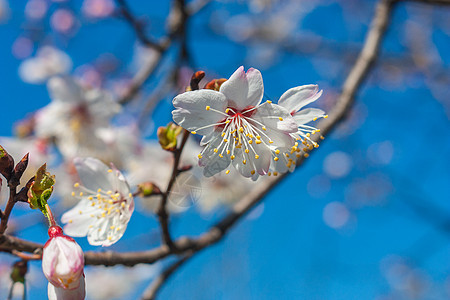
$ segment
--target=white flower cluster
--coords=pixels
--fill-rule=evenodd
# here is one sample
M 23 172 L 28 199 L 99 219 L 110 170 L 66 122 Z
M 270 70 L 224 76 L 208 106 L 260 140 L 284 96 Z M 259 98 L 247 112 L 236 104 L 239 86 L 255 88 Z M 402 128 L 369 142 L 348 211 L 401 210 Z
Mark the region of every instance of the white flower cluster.
M 282 173 L 295 168 L 296 159 L 306 151 L 318 146 L 309 136 L 321 130 L 305 124 L 322 117 L 326 117 L 325 113 L 319 109 L 309 108 L 302 110 L 304 106 L 317 100 L 323 94 L 318 89 L 317 85 L 309 85 L 293 88 L 284 93 L 277 104 L 270 101 L 262 102 L 264 91 L 263 81 L 260 71 L 252 68 L 245 72 L 243 67 L 239 67 L 226 82 L 221 85 L 219 91 L 205 89 L 186 92 L 177 96 L 172 102 L 176 108 L 173 112 L 173 118 L 176 123 L 193 133 L 203 135 L 201 143 L 204 148 L 198 156 L 199 160 L 199 165 L 204 167 L 203 175 L 210 177 L 224 170 L 228 174 L 228 168 L 231 164 L 245 177 L 251 177 L 254 181 L 260 176 Z

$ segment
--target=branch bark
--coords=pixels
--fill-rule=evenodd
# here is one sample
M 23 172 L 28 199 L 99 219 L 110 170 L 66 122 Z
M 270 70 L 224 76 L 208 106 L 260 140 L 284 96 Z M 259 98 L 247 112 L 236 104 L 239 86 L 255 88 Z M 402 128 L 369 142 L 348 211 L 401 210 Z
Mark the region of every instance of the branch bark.
M 142 296 L 142 300 L 154 300 L 157 294 L 160 289 L 164 284 L 178 268 L 179 268 L 188 260 L 192 257 L 192 254 L 188 254 L 175 262 L 163 271 L 151 284 L 144 292 Z

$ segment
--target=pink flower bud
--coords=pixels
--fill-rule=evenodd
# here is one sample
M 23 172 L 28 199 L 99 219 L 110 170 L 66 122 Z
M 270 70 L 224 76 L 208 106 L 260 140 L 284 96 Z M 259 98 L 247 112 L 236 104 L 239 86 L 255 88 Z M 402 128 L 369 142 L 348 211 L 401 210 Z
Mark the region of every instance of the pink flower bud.
M 80 278 L 84 282 L 83 274 L 84 262 L 84 256 L 81 247 L 71 238 L 64 235 L 62 229 L 58 226 L 51 226 L 48 231 L 50 238 L 45 245 L 43 250 L 42 263 L 43 272 L 49 282 L 57 288 L 72 290 L 80 288 Z

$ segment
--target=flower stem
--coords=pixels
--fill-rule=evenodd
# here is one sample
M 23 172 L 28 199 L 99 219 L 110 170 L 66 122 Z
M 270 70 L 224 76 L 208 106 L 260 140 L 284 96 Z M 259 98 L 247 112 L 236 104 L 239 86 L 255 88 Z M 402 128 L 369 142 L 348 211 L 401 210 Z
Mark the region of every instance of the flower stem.
M 52 226 L 56 226 L 57 224 L 55 220 L 51 210 L 48 204 L 46 204 L 45 207 L 47 214 L 46 212 L 46 216 L 48 219 L 50 227 Z

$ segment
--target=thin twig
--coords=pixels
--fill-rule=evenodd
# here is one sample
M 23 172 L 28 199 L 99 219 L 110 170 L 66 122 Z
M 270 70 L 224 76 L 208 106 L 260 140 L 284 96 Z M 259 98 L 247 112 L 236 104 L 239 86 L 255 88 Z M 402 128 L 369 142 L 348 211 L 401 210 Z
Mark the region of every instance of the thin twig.
M 187 261 L 192 257 L 192 254 L 188 254 L 175 262 L 167 268 L 155 279 L 152 282 L 149 286 L 144 292 L 142 296 L 142 300 L 151 300 L 155 299 L 156 296 L 160 289 L 164 284 L 178 268 L 179 268 Z

